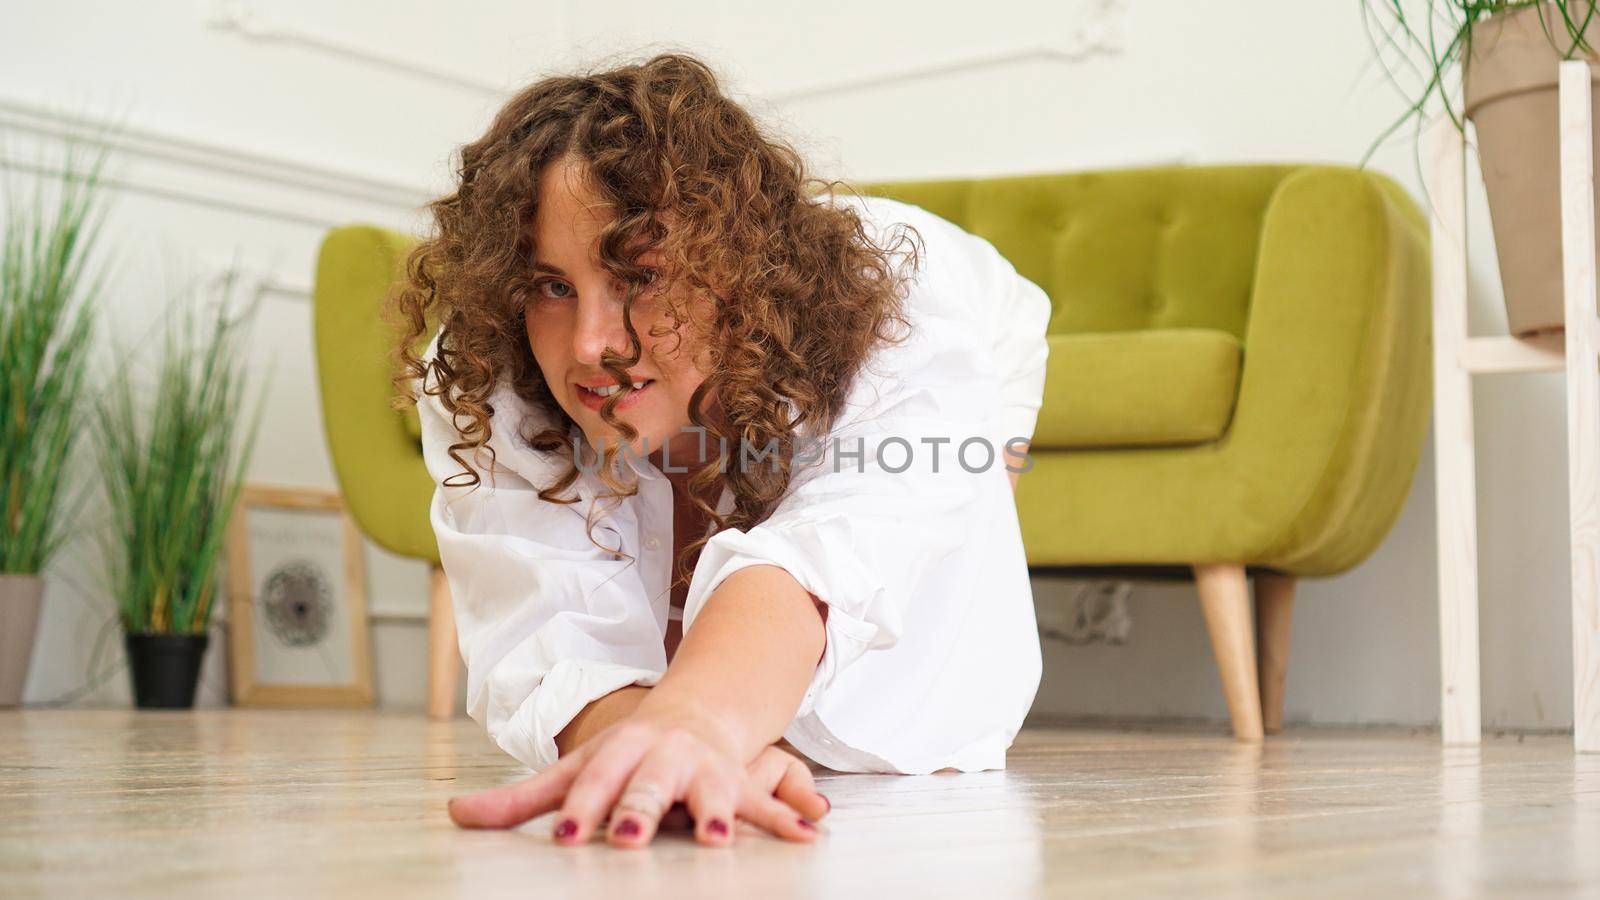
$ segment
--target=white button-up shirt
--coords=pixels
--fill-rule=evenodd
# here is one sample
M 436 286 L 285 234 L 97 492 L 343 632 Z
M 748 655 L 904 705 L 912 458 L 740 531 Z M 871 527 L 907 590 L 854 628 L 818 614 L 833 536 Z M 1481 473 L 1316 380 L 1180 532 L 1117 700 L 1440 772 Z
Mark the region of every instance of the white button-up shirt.
M 789 490 L 767 519 L 747 530 L 725 529 L 703 545 L 681 614 L 685 633 L 724 579 L 747 565 L 779 565 L 827 606 L 824 655 L 784 736 L 801 754 L 838 771 L 901 773 L 1004 768 L 1005 754 L 1035 696 L 1042 667 L 1030 583 L 1004 453 L 1007 440 L 1031 438 L 1043 394 L 1050 300 L 986 241 L 916 206 L 884 198 L 839 196 L 831 202 L 854 205 L 875 237 L 887 244 L 894 223 L 910 223 L 921 234 L 921 265 L 906 300 L 912 338 L 874 350 L 852 387 L 845 410 L 827 436 L 809 436 L 811 464 L 796 466 Z M 673 487 L 652 462 L 625 454 L 640 491 L 597 519 L 594 539 L 627 555 L 599 547 L 585 534 L 585 515 L 603 488 L 596 475 L 580 471 L 573 506 L 545 502 L 536 495 L 569 465 L 533 450 L 517 438 L 526 417 L 547 425 L 549 414 L 531 410 L 503 383 L 491 394 L 494 465 L 475 489 L 442 484 L 463 471 L 446 449 L 462 438 L 435 395 L 420 396 L 425 464 L 438 485 L 429 511 L 452 597 L 467 675 L 468 711 L 511 756 L 538 771 L 557 759 L 556 736 L 589 702 L 628 685 L 654 685 L 665 671 L 673 522 Z M 724 488 L 718 512 L 732 511 L 732 494 Z

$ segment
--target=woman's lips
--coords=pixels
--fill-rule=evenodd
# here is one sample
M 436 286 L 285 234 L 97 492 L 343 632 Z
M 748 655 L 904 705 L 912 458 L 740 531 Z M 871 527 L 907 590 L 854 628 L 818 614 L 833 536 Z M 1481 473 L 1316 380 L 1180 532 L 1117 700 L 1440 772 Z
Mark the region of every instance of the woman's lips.
M 625 410 L 630 408 L 640 401 L 643 396 L 653 389 L 655 383 L 653 379 L 647 381 L 642 388 L 635 389 L 618 401 L 615 410 Z M 598 411 L 607 398 L 581 386 L 574 385 L 581 403 L 589 409 Z

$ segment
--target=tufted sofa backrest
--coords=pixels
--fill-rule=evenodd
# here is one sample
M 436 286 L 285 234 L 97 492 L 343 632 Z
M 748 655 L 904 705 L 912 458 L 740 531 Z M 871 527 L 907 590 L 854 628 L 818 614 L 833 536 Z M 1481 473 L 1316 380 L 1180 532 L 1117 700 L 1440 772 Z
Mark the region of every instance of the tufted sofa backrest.
M 1021 273 L 1045 290 L 1053 304 L 1050 333 L 1102 332 L 1157 328 L 1211 327 L 1244 338 L 1263 215 L 1278 182 L 1301 166 L 1243 164 L 1199 167 L 1179 165 L 970 179 L 872 183 L 859 186 L 862 192 L 915 204 L 989 240 Z

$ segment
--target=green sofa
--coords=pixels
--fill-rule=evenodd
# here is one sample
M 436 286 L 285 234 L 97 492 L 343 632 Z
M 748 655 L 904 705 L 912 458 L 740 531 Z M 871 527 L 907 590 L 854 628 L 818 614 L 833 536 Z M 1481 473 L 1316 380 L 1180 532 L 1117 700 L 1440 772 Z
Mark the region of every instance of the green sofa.
M 1428 233 L 1423 213 L 1399 185 L 1378 173 L 1334 165 L 1249 164 L 1153 167 L 989 178 L 864 184 L 861 191 L 914 203 L 986 238 L 1053 299 L 1045 396 L 1031 450 L 1033 464 L 1018 486 L 1019 515 L 1030 564 L 1038 574 L 1196 580 L 1237 738 L 1254 741 L 1279 727 L 1295 578 L 1343 573 L 1366 558 L 1390 530 L 1408 493 L 1427 427 L 1431 385 Z M 438 562 L 426 513 L 432 487 L 421 461 L 415 412 L 387 408 L 386 336 L 373 315 L 412 239 L 369 225 L 331 231 L 321 247 L 315 290 L 316 339 L 328 440 L 349 509 L 374 541 L 394 552 Z

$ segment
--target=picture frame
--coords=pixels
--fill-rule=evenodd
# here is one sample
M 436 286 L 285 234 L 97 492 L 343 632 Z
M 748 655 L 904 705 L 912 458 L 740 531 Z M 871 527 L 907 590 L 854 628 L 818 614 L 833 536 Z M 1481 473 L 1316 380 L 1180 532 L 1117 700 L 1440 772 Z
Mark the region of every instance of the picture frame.
M 301 707 L 364 707 L 374 705 L 371 650 L 362 538 L 338 491 L 246 483 L 230 521 L 225 545 L 230 614 L 228 640 L 233 704 L 240 706 Z

